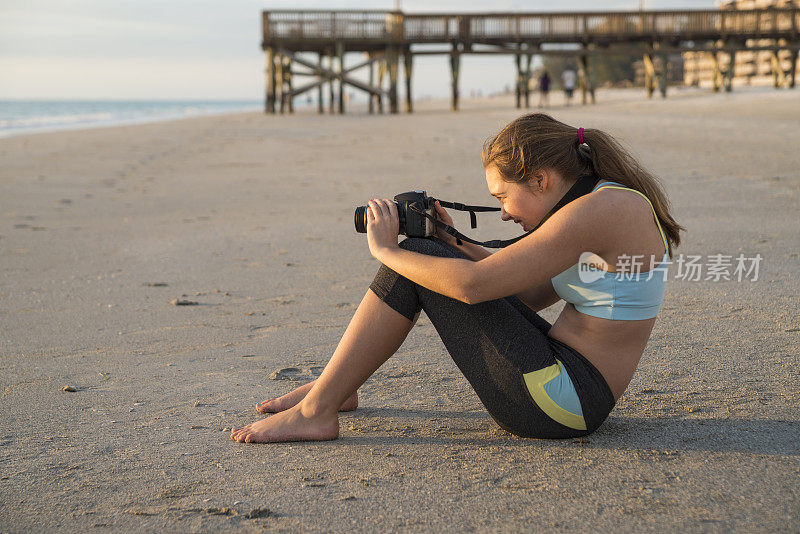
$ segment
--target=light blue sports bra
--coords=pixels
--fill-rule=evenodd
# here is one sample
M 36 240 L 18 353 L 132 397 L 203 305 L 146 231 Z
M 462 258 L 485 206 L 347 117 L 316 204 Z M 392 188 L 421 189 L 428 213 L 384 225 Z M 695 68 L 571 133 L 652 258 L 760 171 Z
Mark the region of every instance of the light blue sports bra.
M 661 262 L 650 271 L 650 261 L 646 258 L 636 260 L 641 264 L 638 272 L 630 269 L 625 273 L 607 272 L 579 262 L 550 280 L 554 288 L 560 298 L 574 305 L 575 309 L 587 315 L 613 320 L 637 320 L 653 318 L 658 314 L 662 305 L 665 291 L 666 279 L 664 264 L 668 259 L 668 248 L 666 239 L 651 202 L 643 193 L 614 182 L 606 182 L 595 187 L 592 192 L 604 187 L 633 191 L 646 199 L 651 207 L 665 246 L 665 252 Z M 579 267 L 582 271 L 584 282 L 579 275 Z

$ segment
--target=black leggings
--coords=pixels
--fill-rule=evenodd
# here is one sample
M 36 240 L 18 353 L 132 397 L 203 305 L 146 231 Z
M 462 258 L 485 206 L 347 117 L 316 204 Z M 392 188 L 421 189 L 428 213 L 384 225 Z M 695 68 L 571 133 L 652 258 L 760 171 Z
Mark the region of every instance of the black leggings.
M 369 289 L 394 310 L 412 320 L 421 309 L 425 311 L 457 366 L 467 379 L 490 414 L 500 427 L 518 436 L 541 438 L 567 438 L 587 435 L 599 427 L 615 404 L 612 393 L 600 372 L 583 356 L 572 348 L 546 335 L 552 325 L 514 296 L 470 305 L 424 288 L 382 265 Z M 580 430 L 568 427 L 552 419 L 537 405 L 526 386 L 523 374 L 554 365 L 559 359 L 571 378 L 580 402 L 586 429 Z M 428 255 L 443 257 L 467 258 L 462 252 L 438 239 L 408 238 L 400 243 L 401 248 Z

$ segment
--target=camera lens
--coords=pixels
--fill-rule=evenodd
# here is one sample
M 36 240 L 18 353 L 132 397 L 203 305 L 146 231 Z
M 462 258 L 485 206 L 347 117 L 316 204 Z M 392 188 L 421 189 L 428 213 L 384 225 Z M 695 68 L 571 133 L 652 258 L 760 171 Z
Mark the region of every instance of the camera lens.
M 367 206 L 360 206 L 355 209 L 354 220 L 355 228 L 356 232 L 361 233 L 366 233 L 367 229 Z

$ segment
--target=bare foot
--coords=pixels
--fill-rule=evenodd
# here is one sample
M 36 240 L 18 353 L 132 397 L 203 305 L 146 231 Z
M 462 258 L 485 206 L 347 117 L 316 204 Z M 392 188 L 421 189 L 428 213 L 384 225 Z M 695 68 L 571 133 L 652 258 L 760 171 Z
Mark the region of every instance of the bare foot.
M 306 395 L 316 381 L 316 379 L 278 398 L 268 399 L 256 405 L 256 410 L 260 413 L 277 413 L 288 409 L 298 404 Z M 338 410 L 343 412 L 356 410 L 358 406 L 358 392 L 347 398 Z
M 302 414 L 301 405 L 297 405 L 284 411 L 268 417 L 239 429 L 233 428 L 231 432 L 231 439 L 241 443 L 254 443 L 300 441 L 315 441 L 332 440 L 338 438 L 339 432 L 338 414 L 310 417 Z

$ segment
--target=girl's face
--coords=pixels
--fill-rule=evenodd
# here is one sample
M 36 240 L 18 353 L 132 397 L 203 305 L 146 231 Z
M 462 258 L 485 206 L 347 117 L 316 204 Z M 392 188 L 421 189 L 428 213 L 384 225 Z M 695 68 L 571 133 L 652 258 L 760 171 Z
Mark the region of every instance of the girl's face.
M 548 195 L 539 191 L 539 183 L 536 178 L 525 184 L 504 181 L 499 171 L 495 165 L 491 165 L 485 169 L 488 191 L 501 202 L 501 219 L 505 221 L 512 220 L 516 223 L 522 225 L 523 231 L 527 232 L 535 227 L 552 207 L 548 205 Z M 554 184 L 547 172 L 545 179 L 541 181 L 542 187 L 547 190 L 549 184 Z

